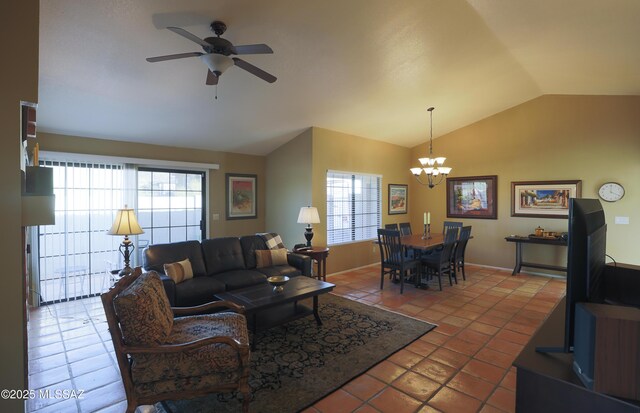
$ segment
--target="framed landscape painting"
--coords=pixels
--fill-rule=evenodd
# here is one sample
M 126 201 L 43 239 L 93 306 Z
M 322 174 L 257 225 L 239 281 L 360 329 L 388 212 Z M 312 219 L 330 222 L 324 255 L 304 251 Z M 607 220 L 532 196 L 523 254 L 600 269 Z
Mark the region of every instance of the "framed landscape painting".
M 388 184 L 388 215 L 399 214 L 407 214 L 408 198 L 408 185 L 404 184 Z
M 257 175 L 243 174 L 235 174 L 229 173 L 225 175 L 226 177 L 226 219 L 246 219 L 257 218 Z
M 518 217 L 561 218 L 568 218 L 569 204 L 569 198 L 577 198 L 581 196 L 581 180 L 560 180 L 558 181 L 532 181 L 512 182 L 511 195 L 511 216 Z
M 447 190 L 446 194 L 447 208 L 447 218 L 454 218 L 495 219 L 497 219 L 497 175 L 490 176 L 465 177 L 457 178 L 447 178 Z

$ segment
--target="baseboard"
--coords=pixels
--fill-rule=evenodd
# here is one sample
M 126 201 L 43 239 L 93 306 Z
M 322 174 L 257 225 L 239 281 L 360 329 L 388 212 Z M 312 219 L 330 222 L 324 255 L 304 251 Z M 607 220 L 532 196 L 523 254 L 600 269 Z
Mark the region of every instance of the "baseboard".
M 557 279 L 561 279 L 565 280 L 566 276 L 555 274 L 546 273 L 534 271 L 521 271 L 520 274 L 534 275 Z M 507 271 L 511 273 L 513 272 L 513 268 L 509 268 L 503 267 L 480 264 L 470 262 L 466 262 L 465 265 L 471 265 L 481 267 Z

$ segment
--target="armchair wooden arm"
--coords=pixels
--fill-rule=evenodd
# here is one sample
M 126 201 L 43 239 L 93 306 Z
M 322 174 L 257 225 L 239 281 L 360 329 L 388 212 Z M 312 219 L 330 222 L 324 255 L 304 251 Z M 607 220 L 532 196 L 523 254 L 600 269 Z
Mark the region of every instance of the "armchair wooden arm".
M 237 340 L 231 337 L 225 336 L 217 336 L 215 337 L 209 337 L 192 341 L 191 342 L 176 344 L 164 344 L 151 347 L 145 347 L 123 346 L 123 351 L 129 354 L 137 354 L 172 353 L 194 350 L 211 344 L 220 343 L 226 344 L 241 352 L 249 350 L 249 344 L 242 344 Z
M 230 301 L 214 301 L 208 303 L 197 306 L 187 307 L 171 307 L 174 316 L 180 316 L 193 315 L 202 313 L 218 308 L 227 308 L 237 313 L 242 314 L 246 313 L 244 307 Z

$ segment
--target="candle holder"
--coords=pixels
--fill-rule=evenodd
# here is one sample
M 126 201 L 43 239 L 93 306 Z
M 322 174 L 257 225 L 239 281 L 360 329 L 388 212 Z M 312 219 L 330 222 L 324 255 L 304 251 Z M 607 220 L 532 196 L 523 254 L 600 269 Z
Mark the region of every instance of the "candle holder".
M 430 230 L 430 224 L 425 224 L 423 234 L 421 238 L 424 239 L 431 239 Z

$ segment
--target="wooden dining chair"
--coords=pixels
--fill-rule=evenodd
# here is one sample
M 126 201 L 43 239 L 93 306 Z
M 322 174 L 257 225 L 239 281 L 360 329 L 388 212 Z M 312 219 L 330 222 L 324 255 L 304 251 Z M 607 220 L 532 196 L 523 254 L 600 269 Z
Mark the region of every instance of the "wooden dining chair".
M 462 222 L 448 221 L 444 221 L 443 226 L 443 235 L 445 235 L 448 230 L 452 228 L 456 229 L 460 230 L 458 229 L 462 228 L 463 224 Z
M 422 266 L 427 268 L 427 272 L 431 275 L 438 275 L 439 290 L 442 291 L 442 286 L 441 277 L 446 274 L 449 277 L 450 285 L 453 285 L 453 279 L 457 282 L 456 274 L 453 272 L 452 255 L 458 234 L 458 228 L 451 228 L 446 232 L 442 249 L 431 254 L 422 256 L 421 261 Z
M 405 278 L 409 270 L 415 270 L 416 274 L 415 278 L 416 282 L 419 279 L 418 268 L 419 261 L 406 256 L 403 244 L 401 244 L 399 231 L 383 229 L 377 229 L 381 260 L 381 278 L 380 289 L 383 289 L 385 274 L 398 274 L 400 285 L 400 293 L 403 294 Z
M 412 234 L 410 222 L 404 222 L 399 224 L 399 229 L 401 237 L 402 236 L 410 235 Z
M 385 224 L 385 229 L 389 230 L 393 230 L 397 231 L 399 230 L 398 225 L 397 223 L 393 223 L 391 224 Z
M 452 262 L 454 275 L 461 271 L 463 280 L 466 280 L 465 267 L 464 269 L 465 255 L 466 247 L 470 237 L 471 231 L 472 226 L 465 226 L 460 229 L 459 237 L 454 250 Z

